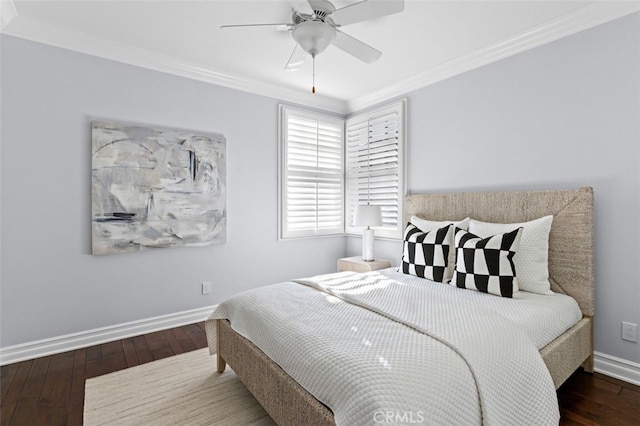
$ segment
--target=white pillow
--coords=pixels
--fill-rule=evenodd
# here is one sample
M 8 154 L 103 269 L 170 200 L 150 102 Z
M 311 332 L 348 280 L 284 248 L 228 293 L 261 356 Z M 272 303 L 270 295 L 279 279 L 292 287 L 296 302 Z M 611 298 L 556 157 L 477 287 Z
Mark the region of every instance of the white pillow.
M 515 255 L 514 260 L 517 271 L 519 290 L 546 295 L 554 295 L 550 288 L 548 265 L 548 248 L 549 234 L 554 216 L 550 215 L 527 222 L 506 224 L 483 222 L 471 219 L 469 225 L 468 231 L 483 238 L 500 233 L 506 233 L 522 227 L 523 231 L 518 251 Z
M 456 228 L 467 230 L 469 226 L 470 218 L 468 217 L 459 221 L 435 221 L 423 219 L 416 216 L 411 216 L 410 223 L 414 225 L 424 232 L 427 233 L 434 230 L 439 229 L 451 224 L 454 224 L 453 231 L 450 235 L 450 239 L 448 243 L 451 248 L 449 252 L 448 263 L 445 276 L 449 278 L 445 281 L 447 282 L 451 280 L 455 266 L 456 258 L 456 250 L 454 250 L 454 237 Z
M 450 224 L 454 224 L 454 230 L 456 227 L 461 229 L 468 230 L 470 219 L 469 217 L 459 221 L 433 221 L 420 218 L 416 216 L 412 216 L 410 219 L 410 223 L 421 229 L 424 232 L 429 232 L 433 230 L 438 229 Z

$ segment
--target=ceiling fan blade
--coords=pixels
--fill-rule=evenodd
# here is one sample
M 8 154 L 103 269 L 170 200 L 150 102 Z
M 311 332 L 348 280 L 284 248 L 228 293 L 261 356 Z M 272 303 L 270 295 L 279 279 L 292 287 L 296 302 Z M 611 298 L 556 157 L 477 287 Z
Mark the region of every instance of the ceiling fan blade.
M 291 23 L 265 23 L 263 24 L 246 24 L 224 25 L 219 28 L 222 29 L 248 27 L 272 27 L 278 31 L 288 31 L 295 26 Z
M 342 26 L 393 14 L 398 13 L 404 10 L 404 0 L 365 0 L 334 11 L 330 16 L 337 25 Z
M 17 15 L 17 11 L 14 4 L 13 0 L 9 0 L 7 1 L 2 1 L 0 4 L 0 30 L 7 26 Z
M 296 44 L 285 67 L 286 71 L 292 72 L 300 70 L 308 55 L 300 46 Z
M 312 15 L 314 12 L 313 8 L 307 0 L 289 0 L 289 2 L 291 6 L 296 12 L 309 15 Z
M 367 63 L 372 63 L 379 59 L 382 54 L 383 53 L 368 45 L 341 31 L 337 30 L 337 33 L 333 45 L 339 48 L 349 54 Z

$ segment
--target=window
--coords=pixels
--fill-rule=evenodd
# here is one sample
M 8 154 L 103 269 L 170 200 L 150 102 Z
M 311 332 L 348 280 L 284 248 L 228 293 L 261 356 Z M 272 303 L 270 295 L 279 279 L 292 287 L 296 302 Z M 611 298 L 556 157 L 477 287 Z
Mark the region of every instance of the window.
M 303 237 L 344 233 L 344 162 L 343 151 L 344 120 L 332 116 L 288 107 L 281 105 L 279 109 L 280 131 L 280 234 L 281 238 Z
M 279 109 L 280 171 L 279 177 L 280 237 L 286 238 L 341 234 L 345 232 L 352 234 L 360 234 L 362 229 L 352 226 L 355 207 L 359 204 L 369 203 L 381 206 L 383 227 L 376 227 L 376 237 L 401 238 L 403 228 L 404 172 L 405 118 L 406 100 L 401 101 L 353 116 L 346 120 L 333 116 L 280 105 Z
M 374 230 L 377 237 L 401 238 L 403 227 L 404 171 L 404 159 L 405 119 L 404 114 L 406 101 L 403 100 L 381 108 L 353 116 L 346 121 L 345 139 L 346 147 L 346 233 L 361 234 L 361 228 L 352 226 L 355 208 L 358 204 L 380 205 L 382 213 L 383 226 Z

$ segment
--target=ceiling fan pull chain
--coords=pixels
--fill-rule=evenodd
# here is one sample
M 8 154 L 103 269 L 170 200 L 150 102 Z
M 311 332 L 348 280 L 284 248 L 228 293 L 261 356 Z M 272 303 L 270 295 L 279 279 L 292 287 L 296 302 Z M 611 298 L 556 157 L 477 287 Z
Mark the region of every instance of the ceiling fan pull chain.
M 312 93 L 315 94 L 315 55 L 312 55 Z

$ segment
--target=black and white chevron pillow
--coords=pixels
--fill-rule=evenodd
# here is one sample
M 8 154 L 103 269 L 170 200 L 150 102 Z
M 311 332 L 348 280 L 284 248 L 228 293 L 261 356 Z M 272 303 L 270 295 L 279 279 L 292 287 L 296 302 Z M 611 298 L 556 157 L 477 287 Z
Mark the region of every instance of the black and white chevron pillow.
M 451 285 L 459 287 L 511 298 L 518 289 L 515 266 L 513 258 L 519 246 L 523 228 L 521 227 L 507 233 L 497 234 L 484 239 L 459 228 L 455 230 L 456 263 Z
M 433 230 L 429 232 L 424 232 L 414 225 L 408 222 L 405 230 L 404 237 L 402 264 L 402 272 L 435 281 L 440 282 L 444 282 L 451 279 L 450 273 L 447 273 L 448 259 L 452 241 L 453 225 L 451 224 L 441 228 Z

